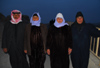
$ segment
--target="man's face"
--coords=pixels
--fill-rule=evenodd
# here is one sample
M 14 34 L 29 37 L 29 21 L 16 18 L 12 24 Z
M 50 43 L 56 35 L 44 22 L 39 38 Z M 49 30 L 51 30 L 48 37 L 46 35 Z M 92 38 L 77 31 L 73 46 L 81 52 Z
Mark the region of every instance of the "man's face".
M 83 18 L 84 17 L 80 16 L 76 18 L 78 24 L 82 24 L 83 22 Z
M 13 14 L 14 19 L 18 19 L 20 16 L 20 14 Z
M 33 16 L 33 21 L 38 21 L 39 19 L 39 17 L 37 16 Z
M 63 19 L 61 18 L 57 18 L 57 22 L 60 23 L 64 22 L 63 21 Z

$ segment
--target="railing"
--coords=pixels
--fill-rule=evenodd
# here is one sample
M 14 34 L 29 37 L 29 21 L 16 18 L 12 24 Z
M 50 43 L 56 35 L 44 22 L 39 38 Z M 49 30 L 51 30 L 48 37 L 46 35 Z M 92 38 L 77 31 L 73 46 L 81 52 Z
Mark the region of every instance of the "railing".
M 90 50 L 99 60 L 99 67 L 100 65 L 100 37 L 95 38 L 97 37 L 91 37 L 90 44 Z M 100 28 L 97 27 L 98 30 L 100 30 Z

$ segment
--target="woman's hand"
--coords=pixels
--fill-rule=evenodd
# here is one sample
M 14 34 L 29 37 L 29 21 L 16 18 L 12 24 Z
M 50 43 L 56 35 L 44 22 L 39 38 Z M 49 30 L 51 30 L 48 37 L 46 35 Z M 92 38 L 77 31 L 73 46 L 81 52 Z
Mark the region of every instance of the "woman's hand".
M 47 49 L 47 54 L 50 55 L 50 49 Z
M 72 51 L 72 49 L 70 48 L 68 48 L 68 54 L 70 55 Z
M 24 53 L 27 53 L 27 50 L 24 50 Z
M 8 50 L 7 49 L 7 48 L 3 48 L 3 50 L 6 54 Z

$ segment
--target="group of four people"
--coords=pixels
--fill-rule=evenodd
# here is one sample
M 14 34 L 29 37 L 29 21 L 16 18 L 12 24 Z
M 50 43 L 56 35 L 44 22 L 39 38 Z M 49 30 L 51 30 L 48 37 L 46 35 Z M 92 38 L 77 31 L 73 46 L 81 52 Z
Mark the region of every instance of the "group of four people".
M 46 52 L 49 56 L 50 55 L 51 68 L 69 68 L 69 56 L 71 53 L 71 57 L 73 68 L 87 68 L 88 66 L 89 54 L 89 50 L 90 44 L 89 46 L 90 36 L 99 37 L 100 35 L 100 31 L 93 26 L 93 25 L 85 23 L 85 21 L 82 13 L 80 12 L 77 13 L 76 16 L 74 24 L 71 25 L 71 27 L 67 24 L 69 23 L 65 23 L 65 20 L 62 14 L 63 13 L 58 13 L 55 19 L 54 25 L 53 23 L 47 30 L 47 27 L 43 24 L 41 22 L 41 18 L 39 14 L 40 13 L 34 12 L 30 20 L 30 23 L 27 22 L 22 20 L 22 13 L 18 10 L 13 10 L 11 13 L 11 20 L 6 23 L 4 27 L 2 42 L 2 47 L 4 52 L 9 54 L 10 58 L 10 61 L 12 68 L 44 68 L 44 64 L 46 57 Z M 26 54 L 28 54 L 29 60 L 29 64 L 30 64 L 29 66 L 26 58 Z

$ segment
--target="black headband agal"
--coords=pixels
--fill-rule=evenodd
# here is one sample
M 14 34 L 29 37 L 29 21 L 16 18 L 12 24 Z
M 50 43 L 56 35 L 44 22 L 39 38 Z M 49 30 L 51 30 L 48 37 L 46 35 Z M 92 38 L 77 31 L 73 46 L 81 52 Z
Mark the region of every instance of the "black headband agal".
M 19 12 L 11 12 L 14 14 L 22 14 Z

